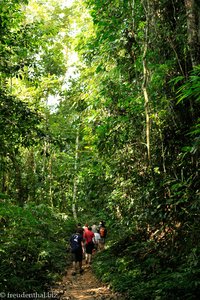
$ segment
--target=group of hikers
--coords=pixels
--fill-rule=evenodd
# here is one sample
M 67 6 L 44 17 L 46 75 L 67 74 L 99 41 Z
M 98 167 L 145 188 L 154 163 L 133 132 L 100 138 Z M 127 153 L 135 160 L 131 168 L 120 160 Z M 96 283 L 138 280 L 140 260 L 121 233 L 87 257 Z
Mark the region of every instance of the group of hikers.
M 77 224 L 75 232 L 71 237 L 70 240 L 70 244 L 72 256 L 73 264 L 73 271 L 72 275 L 76 275 L 77 269 L 79 266 L 79 273 L 82 274 L 83 272 L 82 264 L 84 257 L 85 259 L 85 263 L 89 265 L 91 264 L 92 259 L 92 255 L 94 252 L 103 250 L 105 246 L 105 241 L 107 233 L 107 230 L 104 221 L 100 221 L 98 226 L 94 224 L 90 227 L 87 223 L 86 225 L 82 227 L 80 223 Z

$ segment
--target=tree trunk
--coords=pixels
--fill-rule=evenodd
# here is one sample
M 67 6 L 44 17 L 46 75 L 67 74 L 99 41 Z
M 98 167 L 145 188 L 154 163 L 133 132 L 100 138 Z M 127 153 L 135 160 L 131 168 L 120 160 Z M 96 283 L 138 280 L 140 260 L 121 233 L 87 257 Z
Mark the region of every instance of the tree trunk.
M 14 152 L 13 151 L 10 155 L 11 161 L 12 159 L 13 166 L 15 173 L 15 182 L 16 198 L 18 202 L 19 205 L 23 207 L 25 202 L 27 199 L 27 191 L 23 184 L 22 177 L 22 169 L 16 158 L 16 156 Z
M 33 148 L 29 150 L 27 160 L 28 169 L 27 178 L 27 183 L 29 192 L 28 196 L 28 200 L 31 201 L 36 202 L 36 168 L 35 161 L 34 150 Z
M 200 64 L 200 4 L 199 0 L 185 0 L 185 4 L 187 20 L 188 43 L 191 58 L 192 66 L 196 66 Z
M 52 176 L 53 178 L 52 173 L 52 157 L 50 157 L 49 160 L 49 167 L 48 165 L 49 171 L 49 199 L 51 207 L 55 206 L 54 205 L 53 202 L 53 198 L 52 183 L 52 178 L 53 180 Z
M 72 208 L 73 216 L 76 222 L 77 220 L 76 204 L 77 190 L 77 164 L 78 158 L 79 142 L 79 129 L 77 129 L 76 142 L 75 155 L 74 172 L 74 178 L 73 191 Z
M 145 113 L 146 121 L 146 143 L 147 151 L 148 165 L 150 165 L 151 156 L 150 149 L 150 123 L 149 104 L 149 97 L 147 88 L 148 86 L 148 71 L 146 59 L 147 52 L 148 48 L 149 39 L 149 35 L 150 15 L 150 11 L 149 2 L 147 1 L 145 6 L 144 1 L 143 4 L 146 15 L 146 22 L 144 35 L 143 54 L 142 58 L 143 66 L 143 80 L 142 87 L 144 98 Z

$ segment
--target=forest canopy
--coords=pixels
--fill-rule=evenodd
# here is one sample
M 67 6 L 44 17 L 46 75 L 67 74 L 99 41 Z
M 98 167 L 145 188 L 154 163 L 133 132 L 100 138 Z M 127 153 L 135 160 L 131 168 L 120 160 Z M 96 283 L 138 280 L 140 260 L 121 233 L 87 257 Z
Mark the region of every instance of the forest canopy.
M 1 264 L 0 287 L 3 292 L 31 291 L 42 290 L 54 281 L 63 272 L 67 255 L 66 246 L 75 223 L 106 221 L 109 234 L 107 249 L 95 257 L 94 270 L 98 277 L 125 295 L 126 299 L 199 299 L 199 201 L 200 197 L 199 166 L 200 134 L 200 9 L 199 0 L 98 0 L 63 1 L 47 0 L 0 0 L 0 172 L 1 182 L 0 199 L 1 241 Z

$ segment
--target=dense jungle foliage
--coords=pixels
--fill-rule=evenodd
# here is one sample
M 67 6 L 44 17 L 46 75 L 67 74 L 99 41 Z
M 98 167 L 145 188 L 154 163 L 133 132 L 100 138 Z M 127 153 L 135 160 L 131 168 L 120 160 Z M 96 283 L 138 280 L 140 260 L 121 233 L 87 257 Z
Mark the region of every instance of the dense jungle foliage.
M 76 223 L 107 221 L 108 235 L 106 250 L 95 256 L 93 268 L 97 276 L 116 290 L 124 293 L 125 299 L 152 300 L 200 299 L 199 234 L 200 183 L 199 168 L 200 132 L 200 5 L 198 0 L 82 0 L 78 1 L 32 0 L 0 0 L 0 176 L 1 180 L 0 201 L 0 253 L 0 293 L 16 293 L 45 291 L 64 273 L 69 261 L 68 241 Z

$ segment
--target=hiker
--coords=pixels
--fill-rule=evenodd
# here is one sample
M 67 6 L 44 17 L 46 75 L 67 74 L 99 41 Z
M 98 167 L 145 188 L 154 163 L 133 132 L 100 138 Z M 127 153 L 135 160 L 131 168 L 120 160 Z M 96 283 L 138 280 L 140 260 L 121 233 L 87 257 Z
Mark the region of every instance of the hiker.
M 94 246 L 95 251 L 98 251 L 99 249 L 99 242 L 101 238 L 99 233 L 98 232 L 94 232 L 94 236 L 93 240 Z
M 100 235 L 99 246 L 99 250 L 103 250 L 105 246 L 105 241 L 107 234 L 107 230 L 105 226 L 105 222 L 102 221 L 99 223 L 98 232 Z
M 83 226 L 84 232 L 86 232 L 88 231 L 88 224 L 87 223 Z
M 86 256 L 85 254 L 86 261 L 86 265 L 87 263 L 91 264 L 92 254 L 94 247 L 94 241 L 93 243 L 94 233 L 92 232 L 92 228 L 89 226 L 87 231 L 84 232 L 85 243 L 86 249 Z
M 77 230 L 81 233 L 82 237 L 84 233 L 84 230 L 82 226 L 81 227 L 81 223 L 78 223 L 77 226 Z
M 83 237 L 80 229 L 76 228 L 76 232 L 71 236 L 70 241 L 71 250 L 73 262 L 73 266 L 74 270 L 72 274 L 72 275 L 76 275 L 77 267 L 77 263 L 79 263 L 79 271 L 81 275 L 83 272 L 82 266 L 83 254 L 84 250 Z
M 93 244 L 94 242 L 94 252 L 99 250 L 99 245 L 100 235 L 97 230 L 98 230 L 98 229 L 96 224 L 93 224 L 92 226 L 92 230 L 94 233 Z
M 86 253 L 86 243 L 84 235 L 86 231 L 87 233 L 88 229 L 88 223 L 84 223 L 86 224 L 83 226 L 83 236 L 84 250 L 83 259 L 85 259 Z
M 97 231 L 97 226 L 98 225 L 94 224 L 92 226 L 92 230 L 95 234 Z

